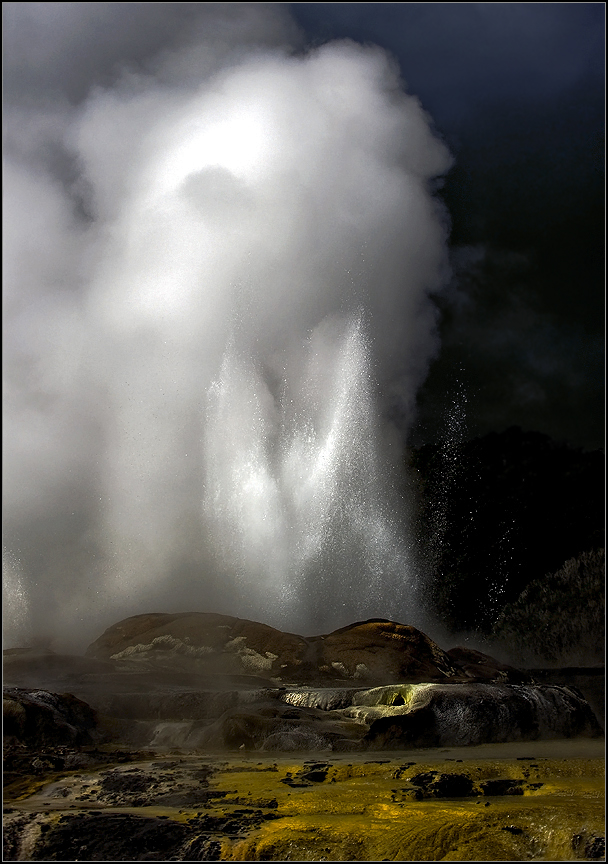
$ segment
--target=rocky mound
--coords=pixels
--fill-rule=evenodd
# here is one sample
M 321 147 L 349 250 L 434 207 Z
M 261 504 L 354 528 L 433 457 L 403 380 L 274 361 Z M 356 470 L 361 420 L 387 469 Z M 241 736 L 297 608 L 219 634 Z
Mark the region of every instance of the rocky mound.
M 473 683 L 461 685 L 410 685 L 406 690 L 403 707 L 396 710 L 394 700 L 389 710 L 372 706 L 387 702 L 381 688 L 356 695 L 355 703 L 371 706 L 366 709 L 351 708 L 348 716 L 356 716 L 368 725 L 363 744 L 372 749 L 394 749 L 416 747 L 472 746 L 487 743 L 580 737 L 596 737 L 603 733 L 593 712 L 581 693 L 574 688 L 556 685 L 530 686 Z
M 319 672 L 344 679 L 368 682 L 375 681 L 384 683 L 404 681 L 436 681 L 459 676 L 460 671 L 447 654 L 425 634 L 413 627 L 390 621 L 373 619 L 341 628 L 326 636 L 320 636 L 310 644 L 316 648 L 315 664 Z
M 86 651 L 86 656 L 93 659 L 118 661 L 122 667 L 146 669 L 152 666 L 203 674 L 249 674 L 266 677 L 301 666 L 308 644 L 303 637 L 282 632 L 263 624 L 233 617 L 210 613 L 190 613 L 168 614 L 157 613 L 134 616 L 119 622 L 106 630 Z
M 358 622 L 328 634 L 309 638 L 280 631 L 266 625 L 242 619 L 210 613 L 141 614 L 121 621 L 109 628 L 86 651 L 86 657 L 99 661 L 114 661 L 121 669 L 140 670 L 161 669 L 200 675 L 245 675 L 281 683 L 327 686 L 356 681 L 362 685 L 408 682 L 458 680 L 496 680 L 523 681 L 522 674 L 484 655 L 465 649 L 443 650 L 425 634 L 413 627 L 382 619 Z

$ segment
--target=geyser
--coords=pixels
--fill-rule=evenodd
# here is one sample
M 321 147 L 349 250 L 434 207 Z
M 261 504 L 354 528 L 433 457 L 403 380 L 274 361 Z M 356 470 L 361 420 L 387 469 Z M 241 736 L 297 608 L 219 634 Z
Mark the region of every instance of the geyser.
M 205 4 L 209 27 L 192 52 L 159 54 L 150 74 L 123 72 L 111 87 L 94 88 L 76 108 L 62 103 L 7 107 L 9 141 L 5 179 L 7 305 L 5 481 L 5 543 L 20 562 L 19 589 L 8 587 L 28 610 L 27 628 L 90 641 L 91 633 L 119 617 L 153 609 L 218 611 L 301 632 L 319 632 L 375 615 L 420 622 L 418 591 L 398 484 L 399 438 L 384 417 L 397 405 L 405 428 L 413 416 L 416 393 L 436 349 L 436 312 L 430 297 L 445 278 L 445 221 L 431 184 L 451 163 L 417 100 L 404 92 L 390 60 L 381 50 L 336 42 L 304 55 L 239 37 L 239 50 L 214 43 L 215 4 Z
M 301 373 L 282 381 L 280 397 L 273 399 L 249 357 L 238 359 L 233 348 L 228 349 L 217 381 L 211 387 L 205 443 L 206 465 L 205 512 L 223 567 L 238 578 L 238 591 L 242 600 L 274 620 L 329 626 L 332 621 L 364 617 L 369 610 L 398 611 L 400 592 L 409 592 L 411 606 L 415 587 L 410 573 L 406 546 L 400 535 L 391 500 L 384 487 L 385 476 L 379 455 L 375 405 L 369 376 L 369 356 L 360 319 L 315 335 L 308 346 Z

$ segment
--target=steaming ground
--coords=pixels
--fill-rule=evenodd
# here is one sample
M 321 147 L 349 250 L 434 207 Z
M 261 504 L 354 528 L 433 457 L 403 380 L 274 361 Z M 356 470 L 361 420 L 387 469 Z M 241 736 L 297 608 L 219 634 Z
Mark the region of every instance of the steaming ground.
M 390 60 L 381 50 L 338 41 L 304 55 L 283 9 L 259 4 L 193 4 L 170 13 L 166 4 L 133 4 L 130 24 L 111 28 L 122 4 L 96 4 L 103 28 L 83 3 L 68 24 L 66 4 L 14 4 L 9 20 L 15 47 L 7 52 L 7 138 L 5 180 L 5 584 L 9 599 L 4 641 L 9 645 L 42 634 L 58 644 L 86 644 L 115 619 L 144 611 L 220 611 L 300 632 L 321 632 L 370 616 L 387 616 L 416 625 L 423 615 L 399 489 L 393 486 L 399 454 L 395 432 L 381 419 L 394 406 L 412 422 L 416 392 L 436 351 L 435 310 L 429 296 L 445 280 L 445 218 L 432 192 L 432 180 L 446 171 L 451 161 L 416 99 L 405 93 Z M 24 50 L 50 32 L 45 60 Z M 166 43 L 146 16 L 159 16 L 164 7 Z M 61 46 L 68 34 L 77 47 L 71 67 Z

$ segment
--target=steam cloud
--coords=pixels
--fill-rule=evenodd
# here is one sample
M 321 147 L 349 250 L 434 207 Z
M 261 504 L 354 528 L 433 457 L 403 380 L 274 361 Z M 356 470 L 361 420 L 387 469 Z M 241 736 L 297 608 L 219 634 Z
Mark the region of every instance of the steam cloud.
M 320 632 L 374 614 L 416 622 L 417 589 L 389 462 L 400 460 L 396 439 L 382 416 L 397 404 L 406 424 L 413 419 L 416 393 L 436 349 L 436 311 L 429 296 L 445 279 L 445 223 L 431 185 L 451 164 L 418 101 L 404 92 L 390 59 L 381 50 L 341 41 L 304 53 L 292 24 L 278 4 L 7 4 L 12 45 L 6 56 L 5 273 L 5 539 L 6 643 L 43 633 L 64 644 L 85 644 L 117 618 L 144 611 L 221 611 L 296 630 Z

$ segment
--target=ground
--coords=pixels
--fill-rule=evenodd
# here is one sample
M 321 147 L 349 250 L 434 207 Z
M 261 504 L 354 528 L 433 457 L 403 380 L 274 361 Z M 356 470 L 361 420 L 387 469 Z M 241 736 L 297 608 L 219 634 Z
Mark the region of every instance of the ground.
M 360 860 L 595 860 L 604 856 L 604 743 L 595 739 L 519 743 L 451 749 L 371 754 L 210 754 L 79 751 L 80 766 L 55 770 L 50 754 L 10 775 L 5 793 L 5 860 Z

